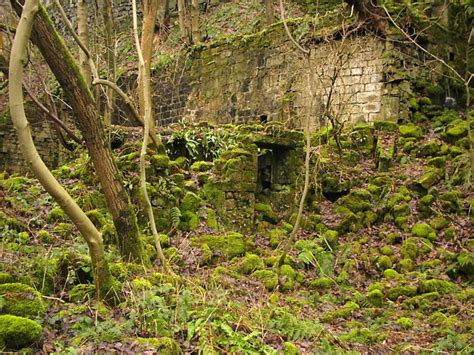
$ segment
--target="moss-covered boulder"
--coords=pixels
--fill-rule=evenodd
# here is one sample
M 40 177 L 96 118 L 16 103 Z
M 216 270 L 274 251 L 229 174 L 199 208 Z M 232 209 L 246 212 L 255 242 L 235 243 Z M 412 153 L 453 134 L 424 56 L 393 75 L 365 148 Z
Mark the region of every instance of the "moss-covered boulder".
M 260 203 L 256 203 L 255 206 L 255 210 L 257 214 L 257 218 L 264 221 L 268 222 L 272 224 L 276 224 L 278 221 L 278 215 L 273 211 L 272 207 L 268 204 Z
M 400 125 L 399 127 L 399 131 L 401 136 L 407 138 L 421 138 L 423 135 L 423 130 L 418 126 L 413 124 L 409 124 L 407 125 Z
M 250 274 L 255 271 L 261 269 L 262 269 L 266 266 L 260 256 L 259 256 L 255 254 L 248 253 L 250 254 L 245 255 L 245 257 L 238 262 L 236 266 L 236 271 L 243 274 Z
M 7 350 L 18 350 L 32 345 L 40 340 L 42 336 L 42 329 L 39 324 L 29 319 L 12 315 L 0 315 L 0 344 L 4 344 Z
M 407 297 L 411 297 L 416 295 L 417 293 L 417 287 L 413 286 L 397 286 L 388 290 L 388 294 L 387 296 L 390 300 L 394 301 L 398 299 L 398 298 L 402 296 Z
M 275 272 L 271 270 L 258 270 L 253 273 L 252 274 L 253 277 L 260 281 L 264 283 L 265 288 L 269 291 L 273 291 L 278 285 L 278 274 Z
M 155 169 L 160 170 L 167 169 L 170 163 L 170 159 L 169 159 L 168 155 L 164 154 L 155 154 L 157 155 L 153 155 L 150 159 L 151 164 Z
M 223 235 L 205 235 L 193 238 L 191 240 L 192 245 L 199 246 L 203 250 L 210 250 L 212 253 L 212 259 L 223 260 L 228 260 L 234 257 L 242 255 L 245 253 L 246 247 L 244 238 L 241 234 L 233 232 L 228 233 Z
M 22 317 L 31 318 L 35 318 L 44 314 L 46 309 L 39 293 L 31 287 L 27 285 L 19 283 L 8 283 L 0 285 L 0 295 L 4 301 L 0 305 L 0 313 L 5 314 L 10 314 Z
M 337 205 L 343 206 L 347 208 L 353 212 L 357 212 L 369 210 L 371 207 L 371 203 L 372 195 L 368 190 L 364 189 L 354 189 L 347 195 L 337 200 Z
M 418 181 L 418 184 L 425 189 L 428 189 L 438 183 L 442 179 L 443 175 L 443 173 L 441 169 L 434 168 L 432 167 L 428 167 L 424 172 L 423 174 Z
M 421 281 L 419 287 L 419 291 L 420 293 L 424 293 L 437 292 L 441 294 L 446 294 L 454 292 L 457 288 L 455 284 L 451 282 L 446 280 L 435 279 L 431 279 L 429 280 L 425 280 Z
M 374 306 L 376 307 L 380 307 L 383 305 L 384 297 L 383 293 L 382 291 L 378 289 L 374 289 L 374 290 L 368 292 L 366 297 L 369 302 Z
M 467 121 L 463 119 L 457 119 L 449 123 L 444 134 L 443 135 L 443 139 L 447 141 L 448 142 L 453 143 L 462 138 L 466 136 L 467 136 L 468 129 L 467 125 Z
M 194 163 L 190 166 L 191 171 L 200 172 L 205 172 L 210 170 L 215 165 L 211 162 L 205 161 L 198 161 Z
M 430 240 L 433 241 L 437 239 L 437 237 L 435 229 L 430 226 L 429 224 L 425 223 L 416 223 L 412 228 L 411 233 L 418 237 L 425 238 Z

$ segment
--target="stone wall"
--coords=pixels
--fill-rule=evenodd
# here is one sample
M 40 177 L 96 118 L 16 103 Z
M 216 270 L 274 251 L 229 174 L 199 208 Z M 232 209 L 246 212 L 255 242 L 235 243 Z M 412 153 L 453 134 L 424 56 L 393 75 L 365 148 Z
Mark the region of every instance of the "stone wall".
M 57 168 L 63 157 L 63 149 L 58 141 L 56 133 L 52 125 L 36 107 L 31 104 L 27 104 L 25 108 L 35 144 L 39 154 L 45 163 L 50 168 Z M 18 139 L 9 114 L 8 109 L 4 106 L 4 111 L 0 113 L 0 171 L 27 173 L 29 169 L 23 157 L 19 147 Z
M 273 120 L 287 122 L 297 128 L 310 110 L 313 117 L 330 102 L 330 114 L 339 120 L 353 123 L 373 121 L 378 118 L 386 119 L 398 113 L 392 109 L 399 97 L 386 90 L 384 79 L 386 44 L 368 35 L 312 44 L 309 59 L 297 49 L 279 25 L 274 25 L 271 29 L 254 35 L 235 38 L 229 43 L 222 42 L 196 48 L 170 67 L 154 73 L 154 101 L 156 114 L 163 125 L 183 119 L 194 122 L 209 121 L 220 123 L 240 123 L 258 120 L 265 122 Z

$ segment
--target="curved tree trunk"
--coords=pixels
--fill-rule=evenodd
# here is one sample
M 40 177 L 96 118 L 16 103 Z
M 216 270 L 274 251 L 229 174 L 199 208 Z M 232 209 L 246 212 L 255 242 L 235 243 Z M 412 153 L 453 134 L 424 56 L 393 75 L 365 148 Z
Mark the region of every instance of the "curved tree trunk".
M 92 160 L 104 193 L 108 208 L 111 213 L 119 239 L 119 247 L 122 257 L 128 261 L 143 262 L 144 257 L 142 244 L 139 238 L 139 233 L 135 213 L 132 207 L 127 193 L 121 181 L 120 174 L 114 161 L 110 147 L 106 138 L 103 123 L 97 112 L 94 99 L 90 90 L 81 74 L 76 62 L 55 29 L 45 9 L 40 5 L 38 14 L 33 25 L 32 39 L 42 54 L 63 89 L 67 99 L 75 113 L 74 117 L 77 125 L 81 132 Z M 16 12 L 21 13 L 21 8 L 16 1 L 12 1 Z
M 113 286 L 113 279 L 109 271 L 105 256 L 102 238 L 101 234 L 72 198 L 57 181 L 43 162 L 36 149 L 33 141 L 24 109 L 22 85 L 23 67 L 27 60 L 27 48 L 35 15 L 39 8 L 39 0 L 27 0 L 24 6 L 22 16 L 19 23 L 12 47 L 10 64 L 9 93 L 10 107 L 12 120 L 18 135 L 21 150 L 25 159 L 35 175 L 46 190 L 62 208 L 82 234 L 88 245 L 94 272 L 94 279 L 98 297 L 103 298 L 114 297 L 114 293 L 110 291 Z

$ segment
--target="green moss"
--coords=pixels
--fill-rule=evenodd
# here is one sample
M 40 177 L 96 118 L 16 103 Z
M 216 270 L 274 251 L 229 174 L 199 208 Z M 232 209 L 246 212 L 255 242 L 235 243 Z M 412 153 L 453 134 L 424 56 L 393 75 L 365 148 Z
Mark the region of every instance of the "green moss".
M 321 277 L 321 278 L 314 280 L 310 281 L 309 286 L 310 284 L 310 287 L 315 289 L 318 290 L 325 290 L 330 288 L 337 283 L 332 279 L 327 277 Z
M 339 337 L 342 342 L 349 343 L 374 344 L 382 341 L 385 337 L 384 335 L 375 333 L 367 328 L 357 328 L 352 330 L 348 333 Z
M 448 226 L 448 220 L 444 217 L 442 216 L 438 216 L 431 219 L 429 223 L 431 227 L 437 230 L 440 230 Z
M 431 293 L 427 293 L 420 295 L 415 296 L 410 298 L 406 300 L 402 303 L 402 308 L 407 309 L 423 309 L 430 308 L 432 305 L 433 301 L 437 299 L 440 295 L 438 292 L 429 292 Z
M 438 292 L 439 294 L 451 293 L 457 290 L 457 287 L 452 282 L 445 280 L 436 279 L 433 279 L 429 280 L 422 280 L 419 286 L 419 292 L 422 293 Z
M 278 285 L 278 275 L 274 271 L 268 270 L 257 270 L 251 275 L 254 277 L 258 280 L 263 282 L 265 287 L 268 291 L 273 291 Z
M 237 265 L 236 269 L 239 273 L 246 274 L 250 274 L 256 270 L 261 269 L 263 269 L 265 266 L 262 260 L 259 255 L 253 254 L 247 254 Z
M 4 343 L 7 349 L 12 350 L 18 350 L 32 345 L 40 340 L 42 336 L 42 329 L 40 325 L 29 319 L 12 315 L 0 315 L 0 343 Z
M 95 285 L 91 284 L 78 284 L 73 287 L 68 293 L 68 297 L 71 302 L 79 302 L 88 301 L 93 299 L 95 294 Z
M 166 355 L 179 355 L 183 354 L 183 353 L 178 343 L 174 339 L 167 337 L 162 337 L 160 338 L 138 338 L 136 339 L 139 345 L 144 346 L 148 348 L 153 348 L 155 353 Z
M 441 180 L 443 175 L 441 170 L 436 168 L 431 167 L 427 167 L 429 168 L 425 169 L 424 173 L 418 181 L 419 185 L 421 185 L 423 188 L 428 189 L 436 184 Z
M 411 233 L 418 237 L 425 238 L 429 239 L 429 240 L 433 241 L 437 239 L 436 231 L 429 225 L 426 223 L 417 223 L 419 224 L 415 224 L 412 228 Z
M 145 278 L 143 278 L 139 277 L 131 281 L 131 288 L 135 291 L 147 291 L 153 289 L 154 286 L 153 285 L 150 281 Z
M 246 247 L 244 238 L 241 234 L 233 232 L 228 233 L 223 235 L 205 235 L 197 237 L 191 239 L 191 243 L 194 245 L 201 246 L 205 244 L 209 247 L 213 254 L 213 257 L 220 260 L 227 260 L 237 256 L 244 255 Z
M 347 195 L 337 200 L 337 205 L 343 206 L 347 208 L 353 212 L 357 212 L 369 210 L 371 207 L 371 203 L 372 195 L 368 190 L 364 189 L 354 189 Z
M 404 317 L 402 317 L 398 319 L 397 322 L 396 322 L 399 327 L 403 329 L 410 329 L 414 327 L 414 325 L 413 321 L 408 318 Z
M 49 244 L 53 244 L 54 243 L 56 239 L 47 231 L 43 229 L 38 232 L 38 237 L 41 242 L 47 245 Z
M 374 121 L 374 126 L 376 130 L 379 130 L 389 132 L 394 132 L 398 130 L 398 126 L 396 122 L 392 121 L 384 120 L 378 120 Z
M 275 213 L 270 205 L 262 203 L 256 203 L 255 206 L 255 210 L 257 213 L 259 219 L 266 221 L 270 223 L 275 224 L 278 222 L 278 215 Z
M 62 238 L 67 240 L 72 238 L 74 229 L 74 227 L 72 224 L 68 223 L 58 223 L 54 228 L 54 232 L 56 233 Z
M 378 289 L 374 289 L 374 290 L 368 292 L 366 298 L 367 296 L 367 299 L 373 306 L 378 307 L 382 307 L 383 305 L 384 297 L 382 291 Z
M 170 161 L 169 157 L 165 154 L 157 154 L 155 155 L 154 155 L 150 158 L 151 164 L 155 169 L 159 169 L 159 170 L 163 169 L 167 169 L 169 167 Z
M 442 208 L 450 212 L 456 213 L 462 209 L 463 204 L 461 200 L 462 194 L 461 192 L 456 190 L 452 190 L 444 193 L 439 194 L 439 199 L 441 203 Z
M 107 220 L 105 216 L 100 212 L 96 209 L 92 209 L 94 210 L 87 211 L 86 214 L 95 226 L 99 229 L 103 227 L 103 226 L 107 224 Z
M 417 288 L 413 286 L 398 286 L 390 289 L 389 288 L 388 294 L 388 298 L 393 301 L 397 300 L 398 298 L 402 296 L 409 297 L 415 296 L 417 292 Z
M 402 259 L 398 264 L 399 271 L 403 272 L 404 273 L 409 272 L 413 270 L 415 266 L 413 260 L 408 258 L 404 258 L 406 259 Z
M 194 163 L 193 163 L 190 168 L 193 171 L 200 172 L 204 172 L 208 171 L 212 168 L 214 164 L 212 162 L 204 161 L 198 161 Z
M 391 280 L 395 280 L 399 278 L 400 278 L 400 274 L 396 271 L 392 269 L 389 268 L 389 269 L 384 270 L 384 277 L 387 279 Z
M 283 343 L 283 355 L 300 355 L 301 353 L 299 349 L 292 343 L 287 341 Z
M 383 256 L 384 255 L 390 256 L 394 254 L 393 248 L 388 246 L 383 246 L 380 248 L 380 252 Z
M 180 209 L 183 213 L 187 211 L 195 213 L 198 211 L 202 204 L 202 202 L 201 198 L 194 193 L 192 192 L 188 192 L 185 196 L 181 204 L 180 205 Z
M 8 272 L 0 271 L 0 284 L 10 283 L 14 283 L 15 282 L 15 278 L 9 273 Z
M 466 136 L 467 136 L 468 127 L 467 126 L 467 121 L 463 119 L 457 119 L 448 124 L 445 134 L 443 135 L 443 139 L 444 139 L 448 142 L 452 143 Z
M 392 266 L 392 262 L 389 256 L 385 255 L 383 255 L 377 258 L 377 265 L 379 269 L 383 271 L 383 270 L 390 269 Z
M 4 300 L 4 304 L 0 311 L 0 312 L 28 318 L 34 318 L 43 315 L 47 311 L 39 293 L 31 287 L 27 285 L 19 283 L 7 283 L 0 285 L 0 295 Z
M 282 291 L 286 291 L 291 290 L 295 287 L 297 280 L 296 282 L 297 275 L 296 271 L 290 265 L 284 264 L 279 268 L 279 272 L 280 286 Z
M 413 124 L 409 124 L 407 125 L 400 125 L 399 128 L 400 134 L 402 137 L 409 138 L 420 138 L 424 135 L 423 134 L 422 128 Z
M 360 309 L 360 306 L 356 303 L 352 301 L 349 301 L 342 307 L 336 310 L 334 310 L 327 312 L 322 316 L 321 321 L 324 322 L 330 322 L 334 320 L 339 318 L 343 318 L 345 319 L 351 316 L 353 312 Z
M 439 153 L 440 149 L 440 145 L 438 141 L 431 140 L 424 144 L 418 149 L 417 154 L 418 156 L 423 157 L 435 156 Z
M 337 246 L 339 233 L 337 231 L 333 230 L 328 230 L 323 232 L 322 237 L 328 243 L 331 248 L 333 248 Z
M 64 222 L 65 221 L 67 217 L 64 211 L 59 207 L 55 207 L 48 213 L 47 220 L 50 223 L 60 222 Z
M 197 229 L 199 225 L 199 218 L 196 213 L 190 211 L 186 211 L 182 213 L 180 225 L 180 229 L 187 231 L 193 231 Z

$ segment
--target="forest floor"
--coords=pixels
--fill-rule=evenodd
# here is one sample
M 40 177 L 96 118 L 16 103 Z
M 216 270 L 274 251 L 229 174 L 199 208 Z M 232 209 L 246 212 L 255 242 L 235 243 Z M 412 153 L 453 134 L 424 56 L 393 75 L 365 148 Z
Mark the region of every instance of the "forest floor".
M 213 214 L 215 203 L 205 192 L 206 181 L 214 175 L 213 164 L 200 162 L 193 155 L 208 142 L 221 140 L 222 150 L 245 149 L 238 141 L 229 138 L 239 127 L 228 128 L 223 136 L 214 128 L 179 127 L 168 132 L 168 146 L 172 160 L 150 154 L 149 187 L 159 224 L 165 234 L 177 218 L 177 232 L 160 236 L 165 252 L 178 276 L 163 275 L 153 248 L 149 227 L 139 203 L 137 164 L 140 131 L 117 129 L 118 136 L 125 143 L 115 150 L 118 163 L 136 206 L 143 238 L 153 262 L 152 267 L 121 262 L 114 244 L 114 231 L 88 157 L 84 152 L 72 163 L 57 169 L 54 173 L 104 234 L 111 270 L 121 286 L 122 303 L 110 308 L 95 300 L 87 246 L 68 219 L 34 179 L 4 173 L 0 175 L 0 311 L 33 319 L 42 326 L 42 338 L 27 351 L 78 353 L 95 351 L 184 353 L 391 353 L 472 352 L 473 316 L 473 193 L 466 180 L 465 122 L 454 112 L 444 111 L 418 122 L 401 125 L 385 122 L 356 127 L 341 135 L 343 149 L 340 153 L 331 137 L 327 143 L 313 147 L 319 160 L 318 170 L 313 171 L 314 190 L 308 200 L 302 226 L 283 266 L 279 268 L 277 264 L 295 216 L 261 203 L 255 215 L 255 225 L 250 232 L 236 233 L 230 230 Z M 178 139 L 188 158 L 176 157 Z M 314 141 L 324 142 L 324 129 L 314 136 Z

